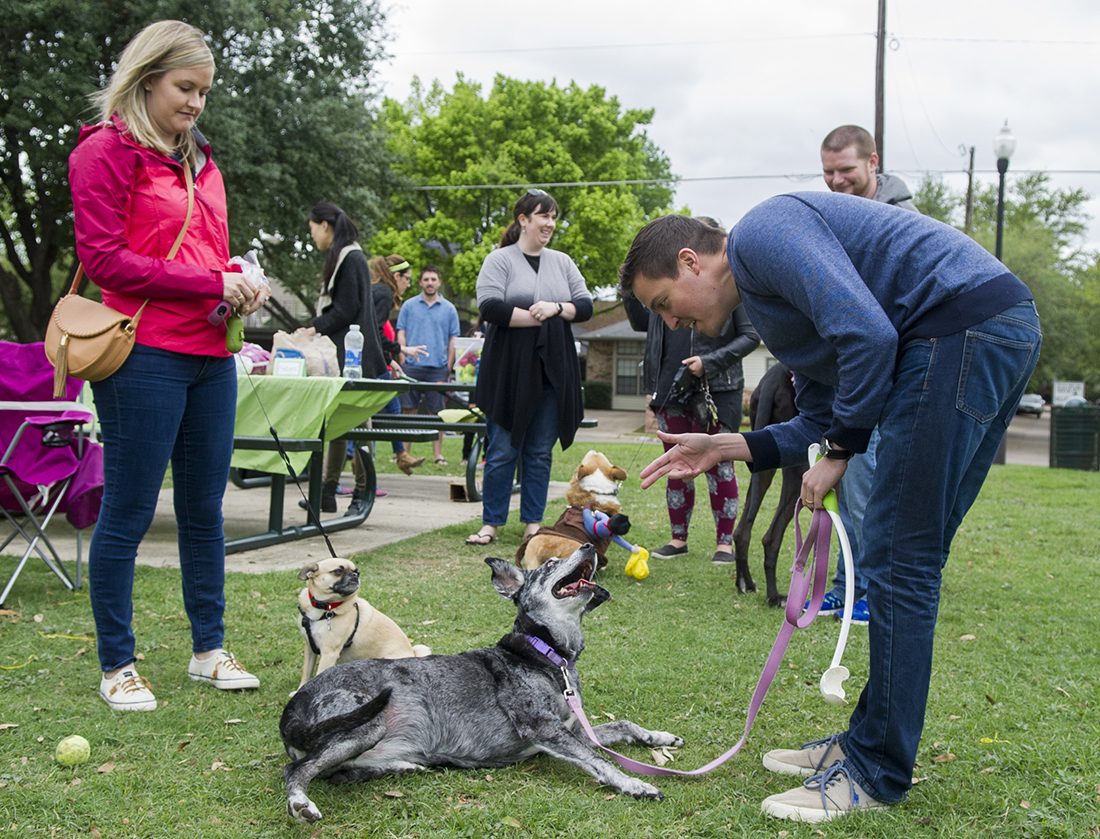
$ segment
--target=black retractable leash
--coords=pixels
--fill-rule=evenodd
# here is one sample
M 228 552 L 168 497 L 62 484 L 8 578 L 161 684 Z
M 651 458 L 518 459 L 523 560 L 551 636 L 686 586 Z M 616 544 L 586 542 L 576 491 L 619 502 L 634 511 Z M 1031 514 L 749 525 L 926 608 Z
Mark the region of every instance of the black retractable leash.
M 337 558 L 337 554 L 317 514 L 301 486 L 300 482 L 283 445 L 253 382 L 251 370 L 246 368 L 246 376 L 252 389 L 253 394 L 269 426 L 268 430 L 274 440 L 279 454 L 287 468 L 288 473 L 301 494 L 306 509 L 310 518 L 317 528 L 324 539 L 332 557 Z

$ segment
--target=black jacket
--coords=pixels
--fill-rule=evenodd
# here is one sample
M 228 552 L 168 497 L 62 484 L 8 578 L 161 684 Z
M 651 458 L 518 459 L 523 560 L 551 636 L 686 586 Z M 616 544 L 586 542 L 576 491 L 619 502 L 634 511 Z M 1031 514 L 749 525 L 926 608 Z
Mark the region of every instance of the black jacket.
M 669 396 L 673 379 L 685 358 L 698 354 L 702 360 L 707 382 L 718 406 L 721 420 L 734 431 L 739 426 L 744 378 L 741 360 L 759 346 L 761 340 L 741 306 L 737 307 L 718 337 L 710 337 L 689 329 L 669 330 L 660 316 L 649 311 L 635 297 L 629 297 L 624 302 L 629 321 L 634 330 L 647 333 L 643 364 L 643 388 L 652 396 L 651 405 L 655 410 L 670 405 Z M 729 398 L 720 398 L 718 394 L 728 394 Z
M 375 311 L 371 296 L 371 287 L 366 254 L 359 250 L 354 250 L 347 255 L 339 267 L 331 289 L 332 303 L 313 319 L 312 324 L 318 333 L 330 337 L 336 345 L 338 362 L 342 372 L 344 364 L 344 340 L 352 323 L 357 323 L 364 337 L 364 344 L 362 364 L 364 378 L 379 378 L 385 370 L 386 364 L 378 338 L 379 328 L 375 319 Z
M 553 316 L 537 327 L 515 328 L 490 322 L 485 338 L 479 369 L 474 401 L 495 423 L 510 431 L 513 446 L 519 446 L 541 400 L 544 381 L 554 389 L 558 409 L 559 438 L 563 450 L 571 445 L 584 414 L 581 392 L 580 369 L 570 322 Z
M 377 334 L 387 363 L 400 356 L 400 346 L 397 342 L 386 337 L 383 330 L 393 308 L 393 291 L 382 282 L 371 285 L 371 294 L 377 327 Z

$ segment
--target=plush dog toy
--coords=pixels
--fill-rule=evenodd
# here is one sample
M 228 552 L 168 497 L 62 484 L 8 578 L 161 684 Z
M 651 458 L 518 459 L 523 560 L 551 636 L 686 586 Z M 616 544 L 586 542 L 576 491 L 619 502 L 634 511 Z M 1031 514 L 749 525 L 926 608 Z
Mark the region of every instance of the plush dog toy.
M 622 514 L 618 495 L 619 485 L 627 476 L 624 470 L 612 464 L 604 454 L 591 449 L 583 457 L 572 478 L 565 497 L 569 505 L 555 524 L 549 527 L 543 527 L 522 542 L 516 554 L 516 563 L 527 570 L 532 570 L 553 557 L 568 557 L 582 544 L 589 542 L 596 546 L 599 569 L 607 565 L 606 550 L 613 541 L 631 553 L 625 572 L 639 580 L 648 576 L 648 551 L 627 542 L 622 536 L 629 531 L 630 523 L 628 517 Z
M 351 561 L 343 558 L 330 558 L 305 566 L 298 575 L 306 584 L 297 597 L 301 631 L 305 642 L 304 659 L 300 687 L 309 679 L 338 663 L 367 658 L 404 658 L 431 655 L 431 649 L 423 645 L 413 645 L 396 623 L 357 594 L 360 582 L 358 569 Z

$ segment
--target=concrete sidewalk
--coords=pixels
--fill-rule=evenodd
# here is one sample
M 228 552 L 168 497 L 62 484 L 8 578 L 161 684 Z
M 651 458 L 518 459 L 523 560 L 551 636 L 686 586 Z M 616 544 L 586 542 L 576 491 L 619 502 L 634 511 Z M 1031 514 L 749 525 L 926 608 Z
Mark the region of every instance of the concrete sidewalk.
M 470 521 L 472 534 L 480 526 L 481 504 L 450 501 L 450 483 L 463 480 L 457 476 L 385 474 L 379 480 L 388 495 L 377 499 L 368 519 L 358 527 L 328 535 L 337 554 L 344 556 L 379 548 L 428 530 Z M 231 555 L 226 558 L 226 570 L 248 572 L 297 569 L 311 561 L 329 556 L 323 537 L 317 536 Z M 227 536 L 232 537 L 266 531 L 269 488 L 243 490 L 229 483 L 223 505 Z M 172 506 L 172 490 L 162 490 L 155 519 L 139 550 L 138 564 L 160 567 L 178 567 L 177 533 Z M 638 433 L 643 419 L 640 412 L 589 411 L 586 416 L 599 420 L 596 428 L 579 430 L 575 444 L 567 455 L 581 457 L 586 449 L 604 442 L 643 442 L 648 438 Z M 306 523 L 305 514 L 296 505 L 301 496 L 296 486 L 288 482 L 284 507 L 286 524 Z M 75 541 L 59 533 L 57 545 L 63 557 L 75 556 Z M 567 484 L 553 482 L 548 496 L 552 503 L 562 498 Z M 516 527 L 519 495 L 513 496 L 510 526 Z M 338 497 L 339 509 L 344 512 L 351 497 Z M 556 504 L 547 508 L 557 518 Z

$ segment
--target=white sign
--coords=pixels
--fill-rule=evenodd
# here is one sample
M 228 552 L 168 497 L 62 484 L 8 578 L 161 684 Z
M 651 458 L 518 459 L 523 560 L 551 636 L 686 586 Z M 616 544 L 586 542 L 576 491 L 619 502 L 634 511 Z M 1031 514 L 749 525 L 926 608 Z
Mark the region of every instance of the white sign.
M 1083 399 L 1085 396 L 1085 383 L 1078 381 L 1059 381 L 1055 380 L 1053 383 L 1053 392 L 1052 405 L 1060 407 L 1064 406 L 1067 400 L 1073 397 L 1079 397 Z

